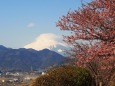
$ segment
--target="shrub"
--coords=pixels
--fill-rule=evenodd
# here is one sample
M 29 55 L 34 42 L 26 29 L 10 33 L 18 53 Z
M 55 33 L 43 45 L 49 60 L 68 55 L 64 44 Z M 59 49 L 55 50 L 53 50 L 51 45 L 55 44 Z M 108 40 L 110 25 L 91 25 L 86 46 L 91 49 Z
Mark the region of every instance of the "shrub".
M 48 74 L 41 76 L 36 79 L 32 86 L 93 86 L 91 85 L 92 83 L 92 77 L 89 71 L 83 68 L 79 68 L 72 66 L 62 66 L 64 67 L 57 68 L 52 70 L 46 73 Z

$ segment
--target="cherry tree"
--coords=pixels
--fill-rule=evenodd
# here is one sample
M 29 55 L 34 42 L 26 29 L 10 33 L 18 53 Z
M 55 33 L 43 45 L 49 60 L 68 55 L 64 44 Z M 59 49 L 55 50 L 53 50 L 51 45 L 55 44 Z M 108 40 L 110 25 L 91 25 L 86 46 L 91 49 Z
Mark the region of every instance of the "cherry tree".
M 111 78 L 113 73 L 115 72 L 115 0 L 93 0 L 92 2 L 88 3 L 85 5 L 83 4 L 81 8 L 72 12 L 69 11 L 66 16 L 64 16 L 57 22 L 57 26 L 60 27 L 60 30 L 66 30 L 71 32 L 72 33 L 68 36 L 64 36 L 64 41 L 68 43 L 71 47 L 71 51 L 68 53 L 72 56 L 76 57 L 77 60 L 76 63 L 78 66 L 85 67 L 89 68 L 93 75 L 96 81 L 96 86 L 100 85 L 98 83 L 102 84 L 103 82 L 103 85 L 107 86 L 110 81 Z

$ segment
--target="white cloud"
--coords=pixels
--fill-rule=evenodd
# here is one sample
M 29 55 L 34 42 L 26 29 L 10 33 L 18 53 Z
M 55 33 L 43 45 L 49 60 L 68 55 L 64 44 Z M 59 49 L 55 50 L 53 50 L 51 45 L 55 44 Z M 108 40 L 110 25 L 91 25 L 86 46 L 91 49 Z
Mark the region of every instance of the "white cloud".
M 31 23 L 33 22 L 30 23 L 26 26 L 29 28 L 33 28 L 35 25 L 35 23 Z
M 48 34 L 42 34 L 37 37 L 35 41 L 31 43 L 26 45 L 26 46 L 23 47 L 26 48 L 32 48 L 36 50 L 41 50 L 47 48 L 48 49 L 57 48 L 55 47 L 60 46 L 67 47 L 67 45 L 63 42 L 61 37 L 51 33 L 46 33 Z
M 59 49 L 58 50 L 59 54 L 60 53 L 64 51 L 65 50 Z

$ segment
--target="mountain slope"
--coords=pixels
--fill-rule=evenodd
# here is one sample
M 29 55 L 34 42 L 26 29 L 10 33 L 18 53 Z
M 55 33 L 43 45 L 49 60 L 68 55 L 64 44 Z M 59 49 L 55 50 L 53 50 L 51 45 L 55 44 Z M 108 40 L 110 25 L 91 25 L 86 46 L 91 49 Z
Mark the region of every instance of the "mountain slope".
M 7 48 L 1 45 L 0 46 L 0 70 L 5 70 L 3 71 L 12 70 L 27 71 L 31 70 L 31 68 L 35 70 L 37 69 L 44 68 L 49 67 L 47 66 L 57 65 L 61 64 L 64 60 L 65 58 L 61 55 L 53 51 L 51 51 L 47 49 L 41 50 L 42 51 L 37 51 L 33 49 L 24 49 L 26 48 L 15 49 Z

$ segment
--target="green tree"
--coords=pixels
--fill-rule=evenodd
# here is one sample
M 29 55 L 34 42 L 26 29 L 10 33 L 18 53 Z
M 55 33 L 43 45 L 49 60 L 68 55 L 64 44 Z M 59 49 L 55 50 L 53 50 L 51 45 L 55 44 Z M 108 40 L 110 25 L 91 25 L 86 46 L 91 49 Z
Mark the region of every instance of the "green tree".
M 60 68 L 53 69 L 50 71 L 46 73 L 46 75 L 41 76 L 37 78 L 33 84 L 33 86 L 92 86 L 92 77 L 89 71 L 83 68 L 78 68 L 74 66 L 64 66 L 62 67 L 58 67 Z

